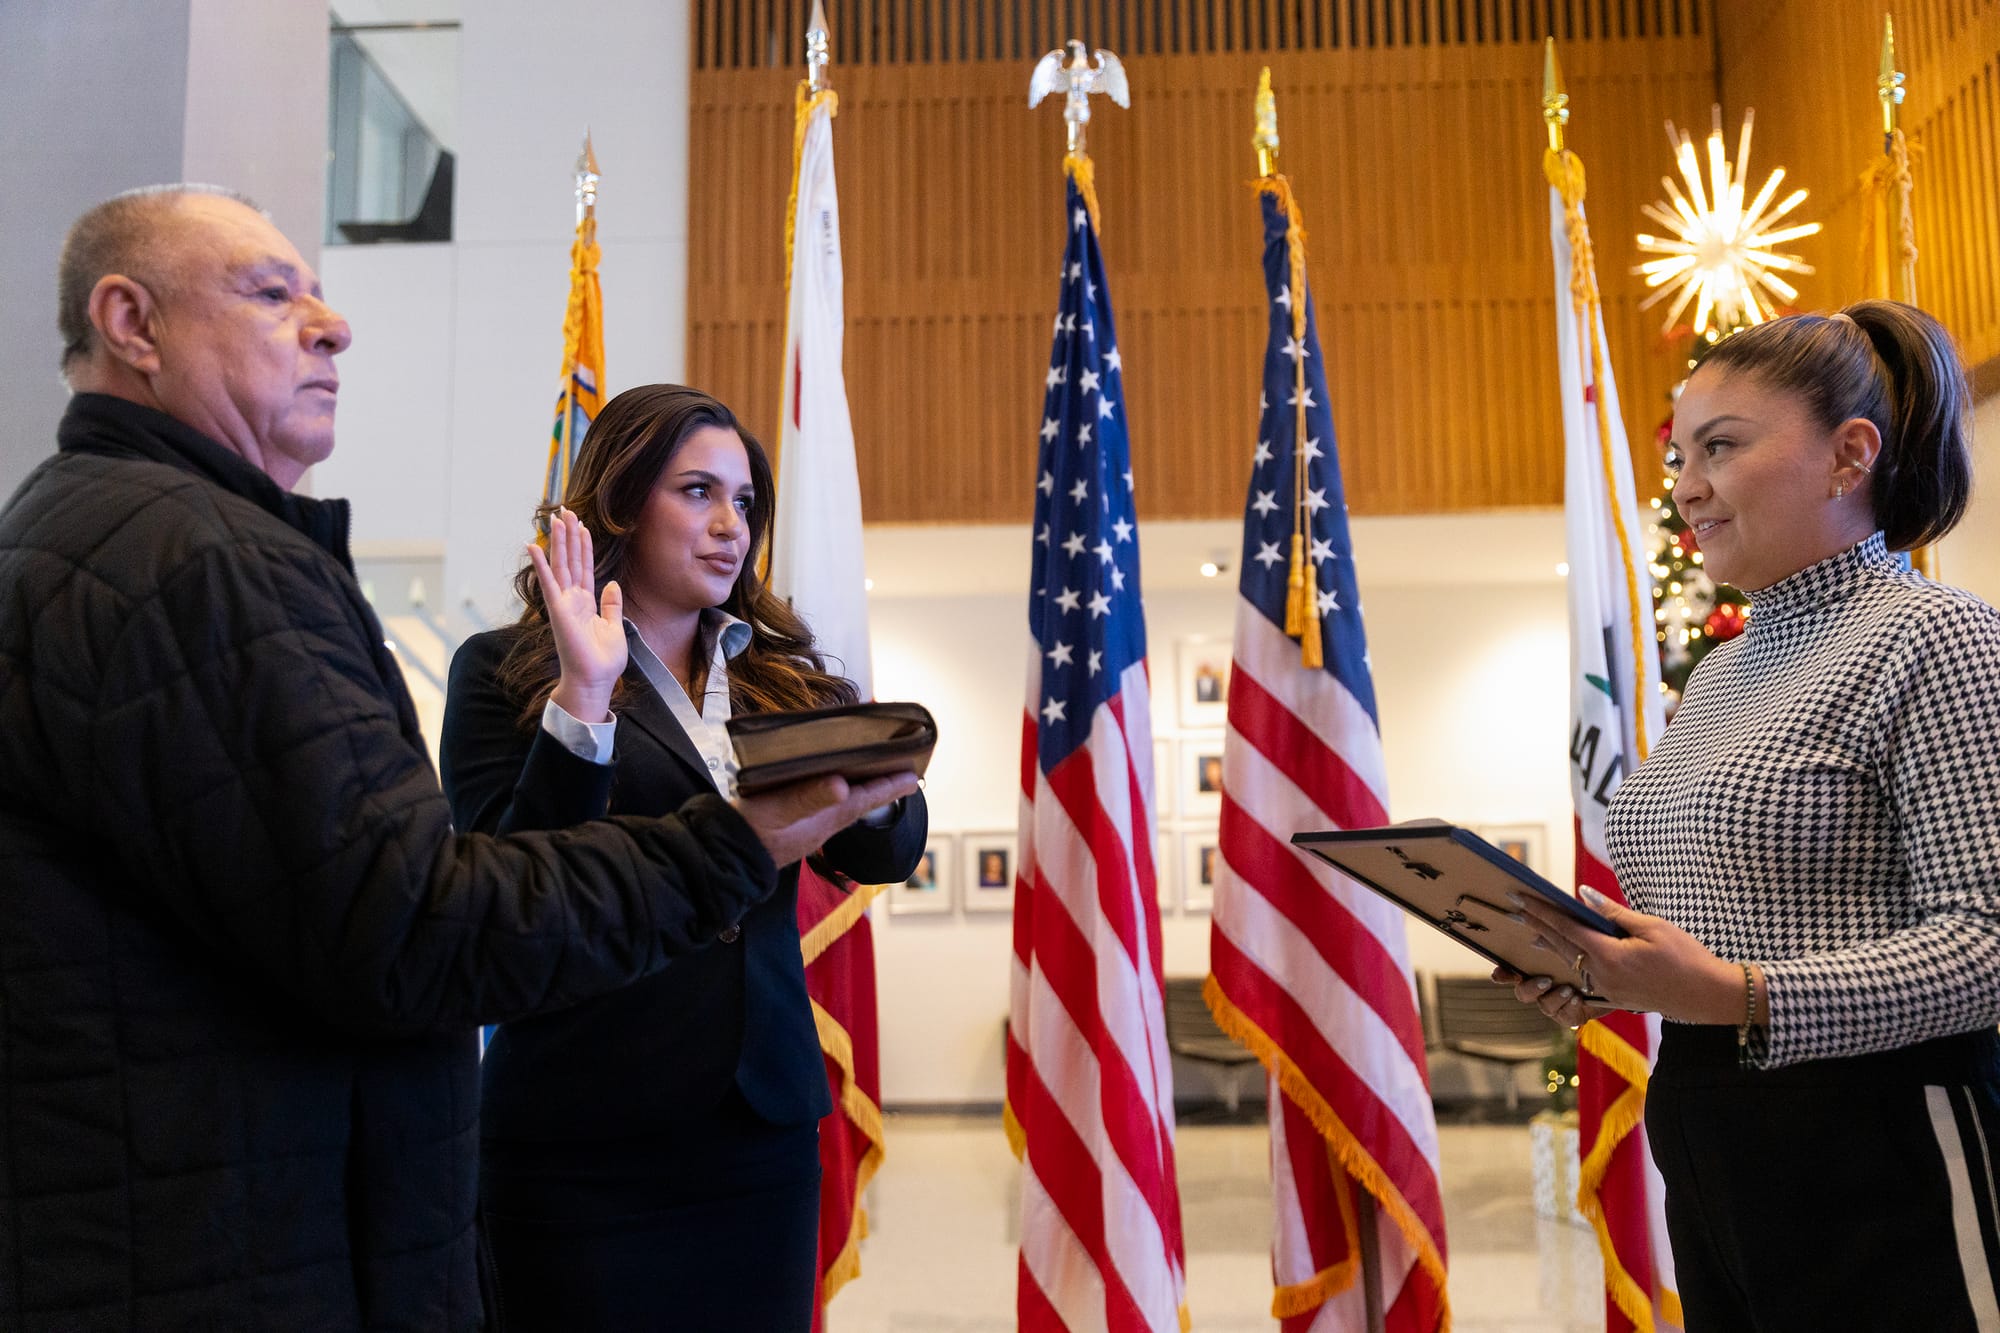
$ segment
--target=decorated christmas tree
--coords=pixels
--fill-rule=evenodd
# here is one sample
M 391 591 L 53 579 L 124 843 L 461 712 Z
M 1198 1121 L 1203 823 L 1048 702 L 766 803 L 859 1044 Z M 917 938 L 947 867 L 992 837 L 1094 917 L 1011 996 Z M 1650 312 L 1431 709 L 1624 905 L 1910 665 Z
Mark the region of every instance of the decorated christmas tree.
M 1693 339 L 1690 370 L 1707 348 L 1743 329 L 1773 317 L 1799 294 L 1780 274 L 1812 272 L 1810 266 L 1774 247 L 1820 230 L 1818 223 L 1777 224 L 1807 197 L 1803 189 L 1773 200 L 1783 171 L 1774 171 L 1753 199 L 1745 200 L 1753 115 L 1746 110 L 1733 174 L 1725 152 L 1718 106 L 1703 156 L 1698 156 L 1692 137 L 1667 124 L 1684 186 L 1664 176 L 1667 198 L 1642 210 L 1669 230 L 1668 236 L 1639 235 L 1639 249 L 1655 256 L 1636 267 L 1655 291 L 1642 309 L 1674 296 L 1663 331 L 1670 340 Z M 1671 419 L 1658 430 L 1662 482 L 1651 502 L 1649 532 L 1657 634 L 1671 710 L 1698 660 L 1715 645 L 1741 633 L 1750 611 L 1740 591 L 1714 582 L 1704 570 L 1694 535 L 1672 499 L 1674 476 L 1667 457 Z M 1677 323 L 1692 305 L 1691 325 Z

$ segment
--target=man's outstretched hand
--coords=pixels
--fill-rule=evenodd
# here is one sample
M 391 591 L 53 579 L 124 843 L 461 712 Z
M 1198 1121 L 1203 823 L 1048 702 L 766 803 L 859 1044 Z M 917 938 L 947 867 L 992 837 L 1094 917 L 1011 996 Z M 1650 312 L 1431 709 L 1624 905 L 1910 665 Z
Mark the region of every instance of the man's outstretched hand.
M 865 813 L 918 791 L 919 779 L 915 773 L 906 771 L 852 786 L 837 776 L 802 782 L 754 796 L 738 796 L 732 804 L 749 823 L 776 864 L 781 867 L 802 860 L 824 844 L 834 834 L 856 821 Z

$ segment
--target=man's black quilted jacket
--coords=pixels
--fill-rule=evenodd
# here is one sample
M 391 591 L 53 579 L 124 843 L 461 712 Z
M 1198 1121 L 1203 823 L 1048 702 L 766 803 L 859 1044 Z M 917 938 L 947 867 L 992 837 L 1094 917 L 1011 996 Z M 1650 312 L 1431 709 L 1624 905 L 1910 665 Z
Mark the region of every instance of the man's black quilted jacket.
M 240 458 L 162 414 L 114 398 L 79 394 L 62 422 L 59 445 L 0 513 L 0 1330 L 279 1329 L 460 1330 L 480 1325 L 474 1266 L 476 1025 L 562 1006 L 644 975 L 715 936 L 774 886 L 776 870 L 742 819 L 715 797 L 690 804 L 679 821 L 621 820 L 508 839 L 454 835 L 406 690 L 346 559 L 346 504 L 289 496 Z

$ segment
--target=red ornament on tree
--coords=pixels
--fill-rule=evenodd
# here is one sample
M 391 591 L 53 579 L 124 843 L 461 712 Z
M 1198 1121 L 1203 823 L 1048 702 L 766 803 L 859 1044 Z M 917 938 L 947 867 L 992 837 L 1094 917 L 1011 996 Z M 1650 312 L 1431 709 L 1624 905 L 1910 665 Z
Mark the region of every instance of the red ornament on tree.
M 1704 622 L 1705 633 L 1719 641 L 1726 641 L 1742 633 L 1745 625 L 1745 617 L 1742 607 L 1732 603 L 1719 603 Z

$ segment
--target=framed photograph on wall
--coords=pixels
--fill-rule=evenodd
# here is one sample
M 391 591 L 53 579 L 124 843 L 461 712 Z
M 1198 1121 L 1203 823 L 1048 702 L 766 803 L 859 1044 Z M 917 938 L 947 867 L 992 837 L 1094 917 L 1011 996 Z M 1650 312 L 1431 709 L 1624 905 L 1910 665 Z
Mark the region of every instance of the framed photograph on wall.
M 964 908 L 968 913 L 991 912 L 1011 912 L 1014 898 L 1014 885 L 1016 870 L 1016 833 L 1012 831 L 961 834 L 960 849 Z
M 1220 814 L 1223 779 L 1223 734 L 1218 731 L 1199 736 L 1184 737 L 1180 743 L 1179 810 L 1184 817 L 1214 817 Z
M 888 911 L 893 915 L 950 914 L 954 907 L 953 886 L 958 867 L 955 857 L 954 838 L 949 834 L 935 834 L 930 837 L 916 869 L 907 881 L 888 886 Z
M 1227 693 L 1233 645 L 1229 639 L 1207 636 L 1187 636 L 1177 641 L 1177 715 L 1183 728 L 1208 728 L 1224 726 L 1227 714 Z
M 1189 913 L 1205 913 L 1212 910 L 1216 877 L 1219 869 L 1219 849 L 1218 830 L 1213 826 L 1182 832 L 1180 865 L 1182 909 Z
M 1539 873 L 1546 875 L 1548 870 L 1546 826 L 1540 824 L 1525 823 L 1521 824 L 1496 824 L 1475 826 L 1474 832 L 1491 845 Z
M 1179 902 L 1179 857 L 1173 833 L 1162 833 L 1157 836 L 1155 859 L 1157 901 L 1163 917 L 1171 915 Z

